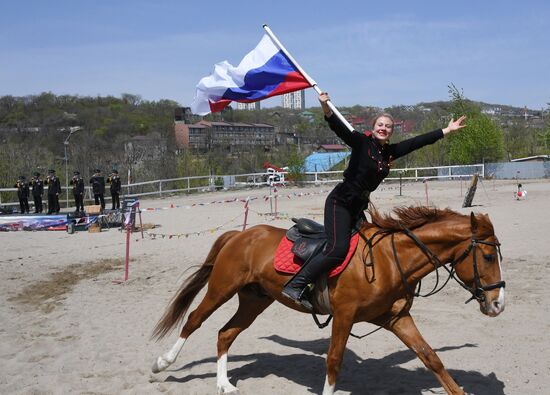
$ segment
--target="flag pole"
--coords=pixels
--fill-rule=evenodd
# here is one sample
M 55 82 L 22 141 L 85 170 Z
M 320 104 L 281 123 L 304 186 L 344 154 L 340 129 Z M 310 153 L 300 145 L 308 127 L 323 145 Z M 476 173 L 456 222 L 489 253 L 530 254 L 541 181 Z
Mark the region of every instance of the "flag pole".
M 275 44 L 288 58 L 291 62 L 298 70 L 310 84 L 315 91 L 319 94 L 323 92 L 318 86 L 316 82 L 307 74 L 288 51 L 282 44 L 274 34 L 266 23 L 262 26 L 266 32 Z M 351 124 L 347 121 L 339 111 L 332 103 L 330 100 L 327 103 L 329 107 L 332 111 L 342 122 L 349 130 L 350 132 L 355 131 Z

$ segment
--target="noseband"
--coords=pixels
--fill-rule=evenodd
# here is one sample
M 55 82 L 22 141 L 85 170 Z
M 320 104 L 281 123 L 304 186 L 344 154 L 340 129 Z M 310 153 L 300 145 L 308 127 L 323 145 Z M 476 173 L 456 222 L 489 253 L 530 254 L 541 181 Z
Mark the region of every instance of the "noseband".
M 482 244 L 494 246 L 498 253 L 500 259 L 502 262 L 502 256 L 500 248 L 500 243 L 493 243 L 475 239 L 472 236 L 471 243 L 467 249 L 463 252 L 459 258 L 450 263 L 453 273 L 453 277 L 460 285 L 471 293 L 473 296 L 464 303 L 468 303 L 474 299 L 484 303 L 486 299 L 485 295 L 485 291 L 488 291 L 505 287 L 505 281 L 500 281 L 487 285 L 482 285 L 481 282 L 478 270 L 476 248 L 478 244 Z M 474 288 L 469 287 L 454 275 L 454 268 L 463 261 L 473 250 Z

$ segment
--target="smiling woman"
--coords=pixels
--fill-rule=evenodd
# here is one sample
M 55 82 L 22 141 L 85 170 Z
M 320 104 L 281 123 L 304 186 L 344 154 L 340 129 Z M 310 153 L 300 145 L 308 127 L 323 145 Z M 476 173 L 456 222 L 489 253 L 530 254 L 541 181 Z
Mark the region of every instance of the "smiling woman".
M 368 205 L 370 193 L 374 191 L 389 173 L 392 161 L 426 145 L 434 143 L 449 133 L 463 128 L 464 115 L 455 121 L 451 120 L 446 128 L 437 130 L 402 141 L 396 144 L 390 144 L 389 141 L 393 133 L 394 120 L 390 114 L 380 114 L 374 120 L 372 134 L 363 134 L 355 131 L 351 132 L 333 112 L 329 106 L 329 97 L 327 93 L 320 93 L 319 99 L 329 126 L 352 149 L 348 167 L 344 172 L 344 181 L 336 186 L 326 199 L 324 214 L 324 222 L 327 241 L 323 252 L 304 264 L 301 269 L 283 288 L 283 295 L 311 311 L 312 306 L 309 300 L 308 290 L 321 274 L 340 264 L 346 256 L 350 244 L 352 227 L 359 221 Z

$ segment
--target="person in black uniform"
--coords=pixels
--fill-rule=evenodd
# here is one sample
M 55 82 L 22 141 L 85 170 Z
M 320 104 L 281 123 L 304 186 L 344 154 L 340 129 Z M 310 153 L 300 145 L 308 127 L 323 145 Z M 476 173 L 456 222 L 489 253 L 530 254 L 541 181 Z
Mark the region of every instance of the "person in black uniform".
M 119 197 L 121 189 L 121 181 L 117 170 L 113 169 L 111 175 L 107 179 L 107 181 L 110 185 L 110 191 L 112 199 L 112 210 L 120 209 L 120 197 Z
M 26 180 L 26 176 L 20 176 L 14 186 L 16 188 L 20 206 L 20 213 L 24 214 L 25 213 L 29 213 L 29 205 L 28 201 L 29 193 L 29 185 Z
M 94 196 L 95 203 L 96 205 L 101 204 L 101 210 L 103 211 L 105 208 L 105 202 L 104 198 L 105 188 L 105 180 L 101 173 L 101 169 L 95 169 L 93 175 L 90 180 L 90 182 Z
M 70 182 L 72 186 L 72 190 L 75 202 L 75 213 L 84 212 L 84 192 L 85 188 L 83 179 L 78 171 L 74 171 L 73 176 Z
M 48 175 L 46 179 L 45 183 L 48 187 L 48 214 L 57 214 L 60 212 L 59 197 L 61 191 L 61 187 L 59 179 L 55 174 L 55 170 L 52 169 L 48 171 Z
M 370 193 L 375 190 L 388 174 L 392 161 L 426 145 L 434 143 L 449 133 L 464 127 L 465 115 L 455 121 L 451 119 L 447 127 L 414 137 L 395 144 L 389 144 L 389 140 L 393 133 L 393 118 L 388 114 L 381 114 L 374 119 L 372 135 L 350 131 L 332 111 L 328 105 L 329 97 L 327 93 L 320 93 L 319 98 L 328 126 L 352 149 L 348 166 L 344 173 L 344 180 L 336 186 L 326 199 L 324 214 L 324 223 L 327 240 L 324 250 L 301 268 L 299 272 L 284 286 L 281 294 L 308 309 L 313 309 L 308 292 L 321 274 L 333 268 L 344 260 L 348 252 L 352 228 L 363 214 L 368 205 Z
M 35 172 L 31 179 L 30 186 L 32 190 L 32 194 L 34 202 L 35 213 L 42 213 L 43 210 L 42 197 L 44 190 L 44 184 L 40 177 L 40 173 Z

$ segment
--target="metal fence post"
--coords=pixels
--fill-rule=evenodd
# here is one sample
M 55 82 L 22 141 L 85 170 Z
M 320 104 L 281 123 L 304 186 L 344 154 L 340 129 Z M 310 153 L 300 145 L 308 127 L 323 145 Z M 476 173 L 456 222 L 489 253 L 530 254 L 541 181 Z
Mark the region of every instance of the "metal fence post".
M 159 196 L 162 197 L 162 180 L 160 180 L 159 183 Z

